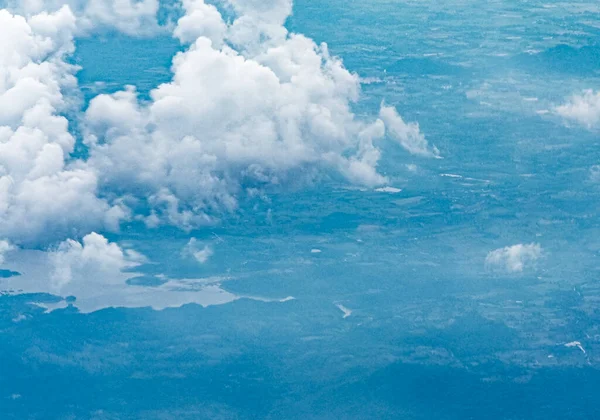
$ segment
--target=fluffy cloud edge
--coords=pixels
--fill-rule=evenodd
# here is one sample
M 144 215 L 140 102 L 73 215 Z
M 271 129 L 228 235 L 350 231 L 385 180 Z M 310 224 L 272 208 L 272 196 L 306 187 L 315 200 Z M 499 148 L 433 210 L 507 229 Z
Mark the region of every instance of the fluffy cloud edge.
M 110 242 L 103 235 L 93 232 L 82 238 L 81 242 L 69 239 L 59 244 L 57 248 L 49 252 L 49 257 L 53 270 L 51 276 L 52 288 L 59 291 L 74 280 L 93 279 L 97 276 L 103 279 L 111 279 L 106 281 L 122 281 L 124 271 L 139 266 L 148 261 L 143 255 L 131 249 L 124 249 L 116 243 Z
M 588 89 L 579 94 L 572 95 L 570 99 L 564 104 L 555 108 L 555 112 L 559 115 L 568 120 L 574 121 L 590 129 L 598 127 L 600 124 L 600 91 L 596 92 L 591 89 Z
M 4 264 L 6 258 L 6 254 L 15 249 L 15 247 L 7 240 L 0 240 L 0 265 Z
M 200 0 L 184 0 L 185 12 L 173 34 L 190 46 L 173 58 L 173 79 L 153 89 L 150 102 L 140 101 L 133 86 L 109 95 L 99 95 L 90 102 L 84 118 L 89 157 L 84 160 L 71 159 L 75 140 L 62 113 L 68 105 L 67 92 L 77 89 L 74 67 L 67 63 L 82 16 L 78 5 L 64 6 L 54 13 L 41 12 L 26 18 L 0 10 L 0 17 L 11 24 L 0 28 L 9 39 L 23 38 L 25 42 L 10 45 L 19 61 L 0 60 L 0 71 L 9 71 L 14 85 L 0 86 L 0 104 L 11 104 L 11 112 L 0 116 L 0 176 L 0 235 L 22 246 L 46 244 L 95 231 L 116 231 L 124 220 L 143 220 L 149 228 L 168 223 L 188 230 L 212 223 L 224 212 L 235 212 L 242 191 L 285 185 L 305 178 L 311 182 L 322 175 L 344 178 L 348 182 L 376 188 L 389 181 L 376 170 L 382 153 L 378 141 L 387 135 L 408 152 L 423 157 L 439 157 L 439 150 L 429 145 L 416 123 L 406 123 L 394 108 L 382 104 L 378 118 L 368 122 L 355 117 L 350 105 L 359 99 L 360 85 L 358 77 L 347 70 L 339 59 L 330 55 L 325 43 L 320 45 L 302 35 L 288 33 L 283 24 L 291 11 L 291 0 L 271 0 L 264 2 L 228 0 L 228 4 L 240 15 L 226 23 L 217 8 Z M 15 108 L 14 95 L 25 99 Z
M 510 273 L 521 273 L 527 268 L 534 266 L 537 261 L 543 256 L 543 250 L 540 244 L 536 243 L 518 244 L 494 250 L 488 253 L 485 260 L 485 266 L 488 270 L 505 272 Z
M 80 35 L 89 35 L 100 29 L 106 29 L 115 30 L 131 36 L 150 36 L 158 33 L 161 29 L 157 20 L 157 16 L 160 6 L 159 0 L 46 0 L 42 1 L 34 0 L 7 0 L 7 8 L 12 12 L 30 18 L 37 15 L 45 14 L 53 14 L 64 7 L 68 7 L 76 18 L 76 32 Z
M 200 243 L 196 238 L 191 238 L 186 245 L 182 251 L 182 255 L 185 257 L 191 257 L 200 264 L 205 264 L 214 254 L 213 248 L 209 245 Z
M 127 212 L 123 205 L 110 205 L 97 195 L 98 177 L 94 170 L 80 166 L 78 161 L 70 159 L 76 140 L 69 130 L 69 121 L 62 115 L 72 107 L 72 100 L 67 95 L 77 90 L 76 68 L 67 61 L 74 50 L 74 34 L 76 18 L 68 7 L 64 7 L 53 13 L 43 13 L 27 18 L 0 9 L 0 37 L 10 40 L 0 54 L 0 108 L 0 236 L 20 245 L 35 245 L 51 243 L 74 235 L 83 235 L 95 229 L 116 229 Z

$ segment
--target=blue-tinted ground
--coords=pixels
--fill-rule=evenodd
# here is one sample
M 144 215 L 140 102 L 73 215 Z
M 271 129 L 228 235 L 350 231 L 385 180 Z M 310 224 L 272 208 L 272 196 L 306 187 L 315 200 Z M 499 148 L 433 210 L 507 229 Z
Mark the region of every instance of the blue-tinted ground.
M 288 28 L 329 44 L 331 51 L 364 80 L 362 100 L 355 106 L 358 114 L 375 115 L 382 99 L 398 108 L 407 121 L 418 121 L 428 140 L 439 148 L 444 159 L 419 159 L 387 144 L 381 168 L 401 193 L 363 191 L 332 184 L 301 190 L 273 192 L 267 201 L 244 202 L 240 211 L 217 227 L 189 233 L 167 229 L 148 231 L 133 224 L 110 239 L 127 243 L 153 261 L 129 287 L 145 289 L 160 281 L 156 273 L 175 278 L 226 277 L 220 287 L 238 296 L 257 296 L 274 302 L 245 299 L 206 308 L 195 305 L 165 310 L 108 308 L 84 315 L 73 306 L 46 314 L 26 295 L 0 297 L 0 417 L 17 419 L 382 418 L 421 419 L 600 419 L 600 307 L 598 206 L 600 187 L 590 170 L 599 163 L 598 132 L 566 123 L 551 111 L 573 93 L 600 86 L 600 6 L 595 2 L 513 1 L 297 0 Z M 85 97 L 134 83 L 142 93 L 169 79 L 168 64 L 177 44 L 168 38 L 150 41 L 110 36 L 79 41 L 76 59 L 86 69 L 79 74 Z M 501 274 L 484 269 L 487 252 L 512 244 L 541 243 L 545 254 L 535 267 L 516 274 Z M 181 258 L 181 250 L 191 236 L 212 245 L 215 257 L 201 266 Z M 564 345 L 578 340 L 585 351 Z M 337 305 L 352 311 L 347 318 Z

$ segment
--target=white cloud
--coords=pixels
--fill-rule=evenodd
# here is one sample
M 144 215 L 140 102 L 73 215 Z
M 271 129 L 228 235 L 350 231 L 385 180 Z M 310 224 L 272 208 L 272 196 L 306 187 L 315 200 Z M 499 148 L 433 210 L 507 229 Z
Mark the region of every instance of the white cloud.
M 282 25 L 292 12 L 292 0 L 225 0 L 237 11 L 240 16 L 256 18 L 273 24 Z
M 4 264 L 5 260 L 5 254 L 9 252 L 10 251 L 14 250 L 14 246 L 7 240 L 0 240 L 0 265 Z
M 214 253 L 212 249 L 209 245 L 203 245 L 198 242 L 195 238 L 191 238 L 190 240 L 184 249 L 184 255 L 188 255 L 194 258 L 198 263 L 202 264 L 206 263 Z
M 220 47 L 224 40 L 228 28 L 222 18 L 220 13 L 217 8 L 213 5 L 206 4 L 203 0 L 182 0 L 185 11 L 185 15 L 180 18 L 174 32 L 174 36 L 178 38 L 183 43 L 192 43 L 198 38 L 202 36 L 206 37 L 211 40 L 216 47 Z
M 435 146 L 430 147 L 424 136 L 421 132 L 417 123 L 411 123 L 407 124 L 398 113 L 396 109 L 382 104 L 380 112 L 380 117 L 386 125 L 392 137 L 405 149 L 412 154 L 430 157 L 440 157 L 439 151 Z
M 577 95 L 573 95 L 567 103 L 556 108 L 556 112 L 563 117 L 577 122 L 589 128 L 592 128 L 598 126 L 600 122 L 600 92 L 595 92 L 592 90 L 586 90 L 581 94 Z
M 187 51 L 177 54 L 173 61 L 173 80 L 152 90 L 150 104 L 141 104 L 133 87 L 111 95 L 101 95 L 92 100 L 86 113 L 87 132 L 86 141 L 92 153 L 87 165 L 100 174 L 103 190 L 117 190 L 149 205 L 153 210 L 145 216 L 147 224 L 171 223 L 189 229 L 212 221 L 212 215 L 236 210 L 239 193 L 247 186 L 268 188 L 304 178 L 309 182 L 315 177 L 340 174 L 352 183 L 369 186 L 383 185 L 387 179 L 376 171 L 381 152 L 374 143 L 385 135 L 386 127 L 383 121 L 366 122 L 357 120 L 351 110 L 351 104 L 359 98 L 360 85 L 357 77 L 346 70 L 338 59 L 330 56 L 326 45 L 316 45 L 312 40 L 297 34 L 288 34 L 282 25 L 291 10 L 289 1 L 253 2 L 230 1 L 240 15 L 230 24 L 225 23 L 217 9 L 199 0 L 185 0 L 186 15 L 180 19 L 174 34 L 183 41 L 192 43 Z M 389 124 L 390 134 L 412 153 L 427 156 L 438 156 L 437 148 L 431 149 L 415 124 L 405 124 L 393 108 L 383 106 L 381 115 Z M 259 25 L 239 26 L 245 18 L 261 21 Z M 264 24 L 270 28 L 266 37 Z
M 28 16 L 33 16 L 44 12 L 53 13 L 65 6 L 69 7 L 77 18 L 77 30 L 86 32 L 96 27 L 106 27 L 113 28 L 131 35 L 147 35 L 155 32 L 158 28 L 156 17 L 159 7 L 159 0 L 8 0 L 8 6 L 14 12 Z
M 235 211 L 240 194 L 331 177 L 344 177 L 350 182 L 375 188 L 387 181 L 376 169 L 382 153 L 376 143 L 388 133 L 410 152 L 425 156 L 437 156 L 436 148 L 430 149 L 416 124 L 406 124 L 392 108 L 384 107 L 380 118 L 367 121 L 356 118 L 351 109 L 361 92 L 358 77 L 345 69 L 341 61 L 329 54 L 327 47 L 299 34 L 289 34 L 283 24 L 291 12 L 291 0 L 225 0 L 237 15 L 226 23 L 217 9 L 199 0 L 184 0 L 185 14 L 173 34 L 190 47 L 173 58 L 173 80 L 152 90 L 150 102 L 138 100 L 135 88 L 96 97 L 89 105 L 84 118 L 89 158 L 80 160 L 72 158 L 75 142 L 64 114 L 71 110 L 78 91 L 75 69 L 68 59 L 74 50 L 73 36 L 96 27 L 109 26 L 133 35 L 155 30 L 156 0 L 73 0 L 68 2 L 29 0 L 10 2 L 24 17 L 0 9 L 0 39 L 5 40 L 0 51 L 0 237 L 20 247 L 9 255 L 11 267 L 24 275 L 18 279 L 0 279 L 1 290 L 19 289 L 26 293 L 48 293 L 77 296 L 77 306 L 85 312 L 112 306 L 164 308 L 194 302 L 222 302 L 238 299 L 213 283 L 166 279 L 160 287 L 133 287 L 125 283 L 135 274 L 128 272 L 143 261 L 139 255 L 90 232 L 118 228 L 122 221 L 134 217 L 148 225 L 171 224 L 187 229 L 211 222 L 225 212 Z M 24 249 L 22 245 L 46 245 L 72 237 L 83 237 L 83 241 L 65 240 L 49 253 Z M 196 247 L 193 257 L 204 263 L 213 255 L 211 247 Z
M 16 243 L 35 243 L 78 232 L 88 233 L 93 228 L 102 226 L 111 206 L 96 196 L 97 181 L 95 172 L 81 167 L 76 162 L 67 163 L 74 146 L 74 139 L 68 130 L 68 122 L 60 113 L 68 108 L 68 101 L 62 94 L 76 89 L 76 80 L 73 75 L 74 67 L 64 61 L 73 50 L 72 32 L 75 26 L 75 18 L 66 6 L 53 14 L 42 13 L 28 19 L 0 10 L 0 39 L 7 40 L 0 51 L 0 237 L 5 237 Z
M 538 244 L 533 243 L 528 245 L 520 244 L 499 249 L 489 252 L 484 263 L 488 269 L 504 271 L 511 273 L 515 273 L 522 272 L 525 268 L 534 264 L 542 255 L 542 247 Z
M 60 300 L 43 299 L 38 296 L 32 296 L 32 303 L 45 309 L 49 312 L 72 305 L 84 314 L 111 307 L 130 308 L 150 307 L 157 310 L 191 304 L 206 306 L 225 304 L 244 298 L 265 302 L 286 302 L 294 298 L 274 299 L 252 296 L 238 296 L 223 289 L 220 284 L 230 278 L 216 277 L 189 279 L 172 279 L 162 275 L 154 275 L 151 284 L 128 284 L 128 280 L 141 276 L 133 270 L 147 260 L 135 251 L 110 242 L 101 235 L 93 233 L 84 237 L 82 241 L 66 240 L 56 250 L 49 252 L 19 249 L 11 253 L 7 264 L 9 268 L 23 274 L 19 277 L 7 278 L 0 278 L 0 292 L 11 294 L 51 294 Z
M 96 233 L 90 233 L 84 237 L 81 243 L 70 239 L 61 243 L 57 249 L 49 254 L 53 269 L 51 277 L 53 288 L 56 292 L 60 292 L 63 288 L 74 280 L 79 281 L 91 282 L 99 278 L 102 283 L 111 282 L 122 282 L 122 270 L 136 267 L 146 260 L 143 256 L 133 250 L 123 250 L 117 243 L 111 243 L 104 237 Z
M 430 148 L 416 124 L 406 124 L 393 108 L 382 106 L 380 119 L 365 121 L 357 119 L 350 109 L 361 93 L 358 77 L 346 70 L 340 60 L 330 55 L 325 44 L 319 45 L 305 36 L 288 33 L 283 24 L 291 12 L 290 0 L 249 1 L 227 0 L 229 5 L 237 14 L 232 22 L 225 22 L 218 9 L 199 0 L 184 0 L 185 13 L 174 32 L 189 48 L 173 57 L 173 80 L 152 90 L 150 102 L 139 101 L 134 87 L 92 99 L 85 114 L 85 143 L 90 149 L 86 161 L 71 159 L 75 143 L 64 114 L 72 103 L 68 96 L 78 90 L 73 67 L 67 60 L 74 49 L 73 37 L 86 19 L 118 25 L 122 17 L 134 32 L 140 16 L 152 15 L 153 1 L 97 0 L 71 4 L 76 13 L 66 6 L 55 12 L 30 15 L 36 11 L 55 8 L 55 2 L 17 2 L 28 13 L 28 19 L 0 10 L 0 38 L 10 40 L 0 52 L 0 236 L 20 245 L 47 243 L 101 229 L 117 230 L 122 221 L 134 217 L 151 227 L 166 223 L 188 229 L 212 223 L 224 213 L 236 211 L 239 196 L 250 189 L 260 191 L 330 177 L 343 177 L 353 183 L 375 188 L 388 180 L 376 170 L 382 153 L 376 144 L 387 132 L 412 154 L 438 156 L 437 148 Z
M 285 40 L 288 34 L 284 24 L 286 20 L 292 11 L 292 0 L 226 0 L 226 3 L 232 6 L 238 16 L 229 28 L 228 35 L 229 42 L 241 50 L 249 52 L 257 53 L 266 47 L 275 47 L 282 44 Z

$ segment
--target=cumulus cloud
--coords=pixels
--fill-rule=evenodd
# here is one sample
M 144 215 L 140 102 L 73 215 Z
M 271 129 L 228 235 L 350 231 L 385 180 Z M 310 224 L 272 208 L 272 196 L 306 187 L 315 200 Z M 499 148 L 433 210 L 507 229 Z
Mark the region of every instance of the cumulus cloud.
M 183 253 L 185 255 L 193 257 L 198 263 L 203 264 L 207 262 L 214 253 L 212 249 L 209 245 L 203 245 L 198 242 L 195 238 L 191 238 L 190 240 L 184 249 Z
M 556 108 L 556 112 L 563 117 L 577 122 L 589 128 L 597 127 L 600 123 L 600 92 L 595 92 L 592 90 L 586 90 L 581 94 L 573 95 L 567 103 Z
M 188 229 L 215 222 L 223 213 L 234 212 L 243 193 L 330 178 L 343 178 L 352 183 L 376 188 L 388 180 L 376 170 L 382 153 L 377 142 L 387 134 L 412 154 L 436 158 L 440 153 L 426 141 L 416 124 L 406 124 L 394 108 L 382 106 L 379 118 L 368 121 L 356 118 L 350 108 L 360 95 L 360 83 L 327 48 L 302 35 L 288 33 L 283 24 L 291 12 L 291 0 L 226 0 L 235 17 L 226 21 L 216 7 L 201 0 L 183 0 L 184 13 L 173 34 L 189 47 L 174 57 L 171 82 L 160 85 L 151 92 L 151 101 L 139 101 L 135 87 L 93 98 L 84 114 L 85 144 L 90 151 L 85 161 L 71 158 L 75 142 L 64 114 L 71 102 L 69 95 L 77 90 L 74 67 L 67 60 L 74 49 L 73 36 L 85 20 L 120 25 L 116 12 L 133 28 L 145 24 L 137 18 L 155 9 L 150 1 L 98 0 L 82 3 L 74 2 L 54 12 L 34 12 L 54 9 L 59 3 L 30 1 L 14 3 L 29 17 L 16 16 L 4 10 L 0 11 L 0 38 L 10 40 L 0 52 L 0 236 L 22 245 L 46 243 L 103 229 L 117 230 L 123 220 L 142 219 L 151 228 L 165 223 Z
M 237 11 L 239 15 L 245 18 L 248 17 L 279 25 L 282 25 L 292 12 L 292 0 L 225 0 Z
M 217 281 L 174 280 L 161 277 L 160 287 L 130 286 L 131 270 L 144 261 L 142 256 L 90 231 L 117 230 L 123 220 L 140 219 L 150 227 L 167 224 L 189 229 L 213 222 L 224 213 L 237 210 L 239 196 L 329 178 L 377 188 L 388 181 L 377 169 L 381 155 L 380 142 L 387 134 L 410 153 L 425 157 L 437 157 L 439 152 L 428 144 L 416 124 L 405 123 L 395 109 L 383 105 L 379 116 L 368 120 L 357 118 L 351 111 L 360 94 L 360 82 L 327 48 L 300 34 L 289 33 L 283 24 L 292 11 L 291 0 L 224 0 L 216 3 L 233 15 L 224 20 L 219 9 L 200 0 L 183 0 L 184 14 L 173 33 L 187 48 L 173 57 L 172 80 L 152 90 L 150 101 L 140 100 L 134 86 L 92 99 L 83 117 L 86 158 L 73 158 L 75 142 L 64 114 L 72 110 L 73 96 L 78 94 L 75 68 L 68 59 L 74 50 L 73 37 L 97 27 L 110 27 L 134 35 L 155 31 L 158 0 L 79 0 L 57 1 L 22 0 L 10 2 L 13 12 L 0 10 L 0 69 L 0 239 L 0 256 L 14 243 L 20 250 L 10 254 L 11 268 L 23 273 L 20 279 L 0 279 L 1 289 L 77 296 L 77 305 L 84 313 L 110 306 L 165 308 L 193 302 L 204 304 L 232 301 L 239 297 L 220 289 Z M 196 260 L 203 264 L 212 256 L 212 249 L 193 240 L 187 245 Z M 25 248 L 58 243 L 49 253 Z
M 534 264 L 542 255 L 542 249 L 540 245 L 535 243 L 530 244 L 519 244 L 498 249 L 490 252 L 487 256 L 485 262 L 486 268 L 492 270 L 505 271 L 511 273 L 515 273 L 522 272 L 525 268 Z
M 85 115 L 88 131 L 86 142 L 90 148 L 88 166 L 100 174 L 103 188 L 132 197 L 152 210 L 145 217 L 147 224 L 169 223 L 188 228 L 211 222 L 213 213 L 236 210 L 238 196 L 244 189 L 279 186 L 305 177 L 307 182 L 318 176 L 341 176 L 353 183 L 369 186 L 383 185 L 387 179 L 376 171 L 381 152 L 375 143 L 386 135 L 386 122 L 390 135 L 411 153 L 430 157 L 440 155 L 436 148 L 430 148 L 416 124 L 406 124 L 392 107 L 382 107 L 381 118 L 370 122 L 358 120 L 351 111 L 351 104 L 358 99 L 360 88 L 358 77 L 346 70 L 340 60 L 330 55 L 325 44 L 318 45 L 304 35 L 288 34 L 283 24 L 291 9 L 290 1 L 229 1 L 238 16 L 232 23 L 226 23 L 217 8 L 200 0 L 185 0 L 185 12 L 173 34 L 191 46 L 173 59 L 173 80 L 152 90 L 150 103 L 140 103 L 134 86 L 110 95 L 101 95 L 92 100 Z
M 53 13 L 65 6 L 69 7 L 77 18 L 77 29 L 81 32 L 86 32 L 96 27 L 106 27 L 115 29 L 131 35 L 147 35 L 155 32 L 158 28 L 156 17 L 159 7 L 159 0 L 8 0 L 8 6 L 13 12 L 28 16 L 32 16 L 42 13 Z
M 76 80 L 73 75 L 74 69 L 65 59 L 73 50 L 72 32 L 75 26 L 75 17 L 66 6 L 53 14 L 43 13 L 27 19 L 0 9 L 0 39 L 6 40 L 0 52 L 0 237 L 5 237 L 16 243 L 33 243 L 80 232 L 86 233 L 110 220 L 118 225 L 119 208 L 113 209 L 96 195 L 97 178 L 93 171 L 68 162 L 76 142 L 68 129 L 68 121 L 59 113 L 67 109 L 69 102 L 62 93 L 76 89 Z
M 54 290 L 60 292 L 62 288 L 73 281 L 92 281 L 98 278 L 102 279 L 102 283 L 121 282 L 121 271 L 138 266 L 146 260 L 142 255 L 132 250 L 123 250 L 117 243 L 111 243 L 103 236 L 96 233 L 90 233 L 80 242 L 70 239 L 61 243 L 58 248 L 50 253 L 50 258 L 53 268 L 51 279 Z
M 185 15 L 179 19 L 177 26 L 174 31 L 174 36 L 179 39 L 182 43 L 191 43 L 200 37 L 203 36 L 211 40 L 216 47 L 221 46 L 226 36 L 228 27 L 223 20 L 219 11 L 214 5 L 207 4 L 202 0 L 183 0 L 182 3 L 185 11 Z

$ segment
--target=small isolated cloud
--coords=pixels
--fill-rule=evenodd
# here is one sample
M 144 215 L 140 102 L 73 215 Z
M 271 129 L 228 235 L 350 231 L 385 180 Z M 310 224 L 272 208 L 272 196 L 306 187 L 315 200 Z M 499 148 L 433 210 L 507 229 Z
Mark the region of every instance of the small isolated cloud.
M 542 255 L 542 249 L 540 245 L 535 243 L 530 244 L 519 244 L 494 250 L 489 253 L 488 254 L 485 261 L 485 267 L 491 270 L 504 271 L 511 273 L 517 273 L 522 272 L 525 268 L 534 264 Z
M 600 92 L 595 92 L 591 90 L 586 90 L 581 94 L 573 95 L 567 103 L 556 108 L 556 112 L 564 118 L 575 121 L 589 128 L 597 127 L 600 123 Z
M 92 281 L 99 279 L 103 282 L 122 281 L 124 270 L 130 268 L 138 266 L 146 260 L 142 255 L 132 250 L 123 250 L 118 244 L 109 242 L 104 236 L 96 233 L 90 233 L 80 242 L 70 239 L 63 242 L 59 245 L 58 249 L 50 253 L 49 257 L 53 270 L 51 277 L 52 287 L 58 292 L 65 286 L 74 281 L 78 282 Z
M 207 262 L 213 254 L 212 248 L 208 245 L 203 245 L 198 242 L 195 238 L 191 238 L 187 245 L 185 247 L 183 251 L 184 255 L 193 257 L 195 260 L 201 264 L 203 264 Z
M 9 241 L 5 240 L 0 240 L 0 264 L 3 264 L 5 261 L 5 254 L 10 251 L 14 248 Z

